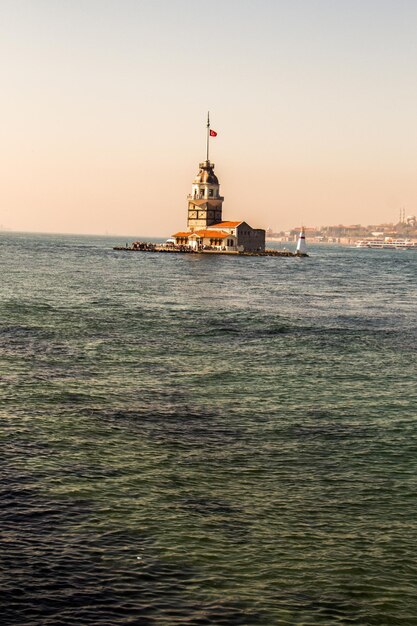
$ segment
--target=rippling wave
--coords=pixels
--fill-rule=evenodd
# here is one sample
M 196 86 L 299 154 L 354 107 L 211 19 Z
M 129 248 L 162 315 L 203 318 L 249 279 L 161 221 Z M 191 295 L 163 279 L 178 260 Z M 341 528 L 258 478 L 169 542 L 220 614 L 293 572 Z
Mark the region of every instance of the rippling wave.
M 98 238 L 1 234 L 0 367 L 2 465 L 0 471 L 2 549 L 0 555 L 0 593 L 4 625 L 137 624 L 147 626 L 346 624 L 375 625 L 416 624 L 417 604 L 415 589 L 417 429 L 416 424 L 416 344 L 417 256 L 412 252 L 357 250 L 329 246 L 313 249 L 310 259 L 201 257 L 151 254 L 124 255 L 111 250 L 115 241 Z

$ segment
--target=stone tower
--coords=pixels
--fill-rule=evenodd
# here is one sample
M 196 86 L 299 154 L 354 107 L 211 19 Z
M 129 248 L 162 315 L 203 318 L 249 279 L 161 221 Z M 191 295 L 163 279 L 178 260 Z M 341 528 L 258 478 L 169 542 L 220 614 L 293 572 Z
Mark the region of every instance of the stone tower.
M 214 164 L 207 160 L 199 164 L 200 170 L 193 182 L 192 187 L 192 192 L 188 197 L 188 213 L 187 226 L 190 231 L 198 230 L 222 221 L 222 205 L 224 198 L 220 195 L 218 179 L 214 173 Z

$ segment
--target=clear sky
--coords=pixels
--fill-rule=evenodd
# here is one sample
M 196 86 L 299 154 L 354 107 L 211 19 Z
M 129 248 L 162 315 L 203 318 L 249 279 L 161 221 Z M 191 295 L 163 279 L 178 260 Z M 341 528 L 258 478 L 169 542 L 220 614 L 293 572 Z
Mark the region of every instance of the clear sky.
M 0 135 L 0 225 L 16 230 L 137 235 L 168 235 L 186 225 L 186 198 L 200 161 L 205 159 L 205 119 L 208 108 L 218 137 L 212 140 L 211 153 L 225 198 L 223 215 L 228 219 L 246 219 L 253 226 L 279 229 L 299 225 L 370 223 L 397 220 L 400 206 L 413 215 L 417 210 L 417 0 L 208 0 L 204 3 L 193 0 L 0 0 L 1 112 Z

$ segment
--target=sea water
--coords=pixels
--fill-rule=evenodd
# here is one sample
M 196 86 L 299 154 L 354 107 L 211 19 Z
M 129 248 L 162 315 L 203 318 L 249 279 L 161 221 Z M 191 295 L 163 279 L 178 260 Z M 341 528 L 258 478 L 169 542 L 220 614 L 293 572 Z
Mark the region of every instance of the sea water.
M 417 623 L 416 511 L 417 431 L 416 354 L 417 253 L 310 245 L 310 259 L 115 252 L 111 246 L 126 243 L 120 239 L 2 233 L 0 237 L 1 551 L 0 587 L 2 624 L 61 625 L 222 626 L 343 624 L 382 625 Z

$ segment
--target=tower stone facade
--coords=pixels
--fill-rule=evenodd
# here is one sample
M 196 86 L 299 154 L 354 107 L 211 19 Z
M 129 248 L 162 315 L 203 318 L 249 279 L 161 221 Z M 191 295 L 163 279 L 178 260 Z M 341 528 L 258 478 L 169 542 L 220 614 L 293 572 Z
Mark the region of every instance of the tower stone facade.
M 187 224 L 188 228 L 192 233 L 196 230 L 203 229 L 222 221 L 222 204 L 224 199 L 220 194 L 220 187 L 219 182 L 214 172 L 214 164 L 207 160 L 199 164 L 200 169 L 192 185 L 192 192 L 188 197 L 188 215 Z

